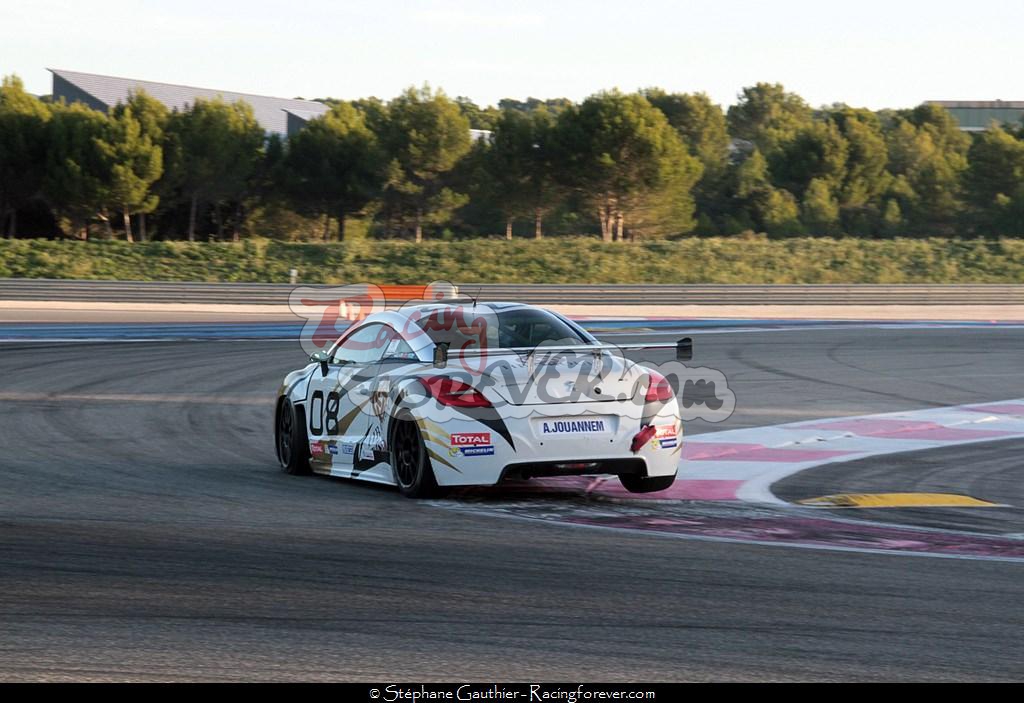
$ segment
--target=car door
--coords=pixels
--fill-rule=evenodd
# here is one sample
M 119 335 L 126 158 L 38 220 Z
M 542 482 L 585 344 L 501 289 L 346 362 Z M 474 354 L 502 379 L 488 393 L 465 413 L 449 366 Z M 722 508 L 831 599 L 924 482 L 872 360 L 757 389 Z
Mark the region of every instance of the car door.
M 354 330 L 341 339 L 332 350 L 326 376 L 319 370 L 314 371 L 307 393 L 307 422 L 310 441 L 310 453 L 315 469 L 335 475 L 350 476 L 356 464 L 364 464 L 368 457 L 377 459 L 378 453 L 386 450 L 382 437 L 370 436 L 375 417 L 371 401 L 371 391 L 378 363 L 391 339 L 384 324 L 368 324 Z
M 355 441 L 350 476 L 360 476 L 366 471 L 364 478 L 387 482 L 391 481 L 390 453 L 387 441 L 388 413 L 390 409 L 391 384 L 393 372 L 406 371 L 419 360 L 408 344 L 395 329 L 385 324 L 378 330 L 373 338 L 374 354 L 349 379 L 350 390 L 343 402 L 344 408 L 349 400 L 359 406 L 360 411 L 356 418 L 349 426 L 347 441 Z

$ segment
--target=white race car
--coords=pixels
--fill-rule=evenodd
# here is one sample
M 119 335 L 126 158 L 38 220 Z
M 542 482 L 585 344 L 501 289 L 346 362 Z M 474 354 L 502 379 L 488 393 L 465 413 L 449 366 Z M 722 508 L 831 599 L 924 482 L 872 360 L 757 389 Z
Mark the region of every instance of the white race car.
M 689 338 L 675 344 L 614 346 L 600 342 L 575 323 L 554 312 L 524 304 L 441 302 L 373 313 L 349 328 L 328 350 L 312 354 L 310 364 L 286 376 L 276 405 L 275 442 L 278 459 L 289 474 L 318 473 L 394 485 L 408 497 L 434 496 L 453 486 L 490 486 L 505 481 L 557 475 L 616 475 L 627 490 L 637 493 L 664 490 L 675 480 L 682 442 L 679 407 L 669 380 L 655 370 L 627 360 L 619 351 L 672 346 L 678 359 L 688 360 L 692 354 Z

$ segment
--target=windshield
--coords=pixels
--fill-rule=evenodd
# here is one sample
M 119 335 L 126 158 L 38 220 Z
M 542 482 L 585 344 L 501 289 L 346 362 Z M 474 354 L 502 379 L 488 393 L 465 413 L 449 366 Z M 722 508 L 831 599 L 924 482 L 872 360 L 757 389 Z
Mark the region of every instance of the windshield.
M 459 309 L 453 316 L 450 309 L 445 308 L 434 310 L 415 321 L 435 344 L 447 343 L 454 349 L 472 348 L 493 349 L 498 348 L 531 347 L 556 345 L 563 346 L 587 345 L 597 343 L 589 334 L 574 324 L 545 310 L 524 307 L 505 310 L 486 309 L 486 313 L 478 315 L 468 315 Z

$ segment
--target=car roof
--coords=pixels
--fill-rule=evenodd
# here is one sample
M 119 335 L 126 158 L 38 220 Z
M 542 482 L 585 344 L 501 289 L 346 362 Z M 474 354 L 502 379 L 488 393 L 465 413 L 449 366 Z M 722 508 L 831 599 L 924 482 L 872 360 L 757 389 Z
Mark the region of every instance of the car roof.
M 360 326 L 372 323 L 381 323 L 388 324 L 401 331 L 411 319 L 418 319 L 435 311 L 442 310 L 457 306 L 464 306 L 471 310 L 475 307 L 486 308 L 492 313 L 516 309 L 535 309 L 554 314 L 536 306 L 521 303 L 502 301 L 491 301 L 474 303 L 470 300 L 460 298 L 436 302 L 408 305 L 395 309 L 387 310 L 371 314 L 356 324 Z
M 474 302 L 473 300 L 464 298 L 456 298 L 447 300 L 404 306 L 398 311 L 412 311 L 427 312 L 435 310 L 458 306 L 471 308 L 476 307 L 484 307 L 489 308 L 495 311 L 517 308 L 535 308 L 537 307 L 523 303 L 502 301 L 488 301 Z
M 595 341 L 592 335 L 575 323 L 561 315 L 545 308 L 524 303 L 501 301 L 474 302 L 463 299 L 450 299 L 442 301 L 407 305 L 400 308 L 387 310 L 371 314 L 351 326 L 343 336 L 347 335 L 356 328 L 371 324 L 386 324 L 398 331 L 417 353 L 435 345 L 429 335 L 420 333 L 419 321 L 433 312 L 457 306 L 463 306 L 471 310 L 475 308 L 485 308 L 484 314 L 495 314 L 511 310 L 534 310 L 561 319 L 572 327 L 585 339 Z M 418 333 L 411 335 L 406 333 L 411 329 Z

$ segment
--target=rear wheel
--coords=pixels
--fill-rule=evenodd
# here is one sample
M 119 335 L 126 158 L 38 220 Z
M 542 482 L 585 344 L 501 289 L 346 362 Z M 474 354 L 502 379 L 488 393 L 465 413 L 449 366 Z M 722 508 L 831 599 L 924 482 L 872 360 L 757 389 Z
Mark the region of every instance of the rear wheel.
M 660 491 L 668 489 L 675 482 L 676 475 L 649 477 L 634 475 L 622 475 L 618 477 L 624 488 L 631 493 L 647 493 Z
M 300 416 L 293 404 L 287 399 L 283 399 L 278 405 L 277 416 L 275 422 L 275 442 L 277 454 L 280 463 L 287 473 L 295 475 L 304 475 L 310 473 L 308 437 L 305 430 L 304 423 L 300 421 Z
M 414 498 L 434 497 L 440 495 L 441 491 L 437 484 L 428 454 L 417 424 L 407 413 L 403 413 L 395 421 L 391 436 L 391 462 L 394 478 L 400 492 L 407 497 Z

